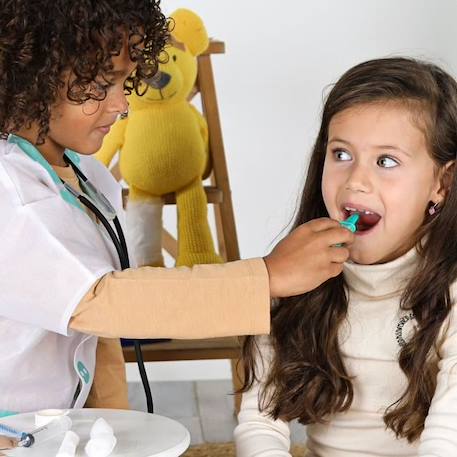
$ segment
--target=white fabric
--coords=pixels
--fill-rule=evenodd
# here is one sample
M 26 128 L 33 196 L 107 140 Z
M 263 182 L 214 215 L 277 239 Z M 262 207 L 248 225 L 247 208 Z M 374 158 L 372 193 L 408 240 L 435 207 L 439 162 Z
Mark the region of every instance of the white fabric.
M 66 416 L 69 412 L 69 410 L 59 409 L 45 409 L 47 410 L 42 410 L 35 413 L 35 427 L 41 427 L 46 425 L 54 420 L 63 416 Z
M 45 442 L 58 438 L 62 437 L 67 431 L 71 430 L 73 423 L 72 419 L 68 416 L 62 416 L 55 419 L 45 426 L 35 430 L 32 433 L 34 437 L 34 446 L 39 447 Z
M 76 449 L 80 441 L 79 436 L 75 432 L 71 431 L 67 431 L 56 455 L 56 457 L 74 457 L 76 453 Z
M 239 457 L 274 457 L 292 457 L 289 452 L 290 444 L 290 432 L 288 424 L 281 420 L 274 421 L 270 418 L 264 412 L 260 412 L 258 405 L 258 398 L 260 391 L 260 385 L 256 383 L 251 390 L 243 395 L 238 420 L 239 424 L 235 429 L 234 433 L 236 445 L 236 455 Z M 256 360 L 258 370 L 257 374 L 262 384 L 265 381 L 270 363 L 272 354 L 272 350 L 269 344 L 268 336 L 258 338 L 262 356 Z
M 112 453 L 116 445 L 117 441 L 116 437 L 114 435 L 112 427 L 102 418 L 98 418 L 93 425 L 90 432 L 90 439 L 85 447 L 85 451 L 88 457 L 107 457 Z
M 130 249 L 130 256 L 135 262 L 136 266 L 162 266 L 164 262 L 162 251 L 162 220 L 163 202 L 161 198 L 158 198 L 153 201 L 149 199 L 147 202 L 127 201 L 126 220 L 128 242 Z
M 83 406 L 92 382 L 95 363 L 96 338 L 68 330 L 69 319 L 81 299 L 98 278 L 109 272 L 119 268 L 119 261 L 110 240 L 83 211 L 63 200 L 56 185 L 43 167 L 28 157 L 17 145 L 0 140 L 0 264 L 3 270 L 0 279 L 0 410 L 22 412 L 51 408 L 67 408 L 71 406 L 76 387 L 81 378 L 83 390 L 74 406 Z M 86 175 L 107 197 L 115 207 L 123 224 L 120 186 L 106 169 L 93 158 L 81 156 L 79 167 Z
M 399 398 L 407 384 L 407 380 L 398 363 L 399 344 L 395 335 L 402 318 L 409 313 L 399 309 L 399 300 L 404 283 L 413 273 L 416 263 L 416 253 L 412 250 L 404 256 L 388 264 L 368 266 L 349 264 L 344 265 L 344 273 L 349 286 L 349 306 L 347 320 L 340 330 L 339 338 L 344 362 L 349 375 L 353 376 L 354 399 L 348 412 L 333 415 L 327 424 L 314 424 L 307 427 L 309 457 L 401 456 L 416 457 L 448 457 L 457 455 L 457 319 L 455 306 L 443 326 L 439 341 L 444 341 L 435 355 L 439 360 L 438 384 L 420 441 L 412 444 L 403 439 L 397 440 L 391 430 L 386 430 L 383 420 L 385 409 Z M 290 456 L 289 449 L 290 444 L 288 423 L 279 420 L 274 421 L 259 411 L 258 404 L 259 384 L 243 396 L 238 426 L 235 431 L 238 457 Z M 407 320 L 401 329 L 403 339 L 408 340 L 414 330 L 415 320 Z M 267 340 L 262 343 L 262 352 L 266 358 L 267 369 L 271 350 Z M 451 296 L 455 304 L 457 286 L 453 287 Z

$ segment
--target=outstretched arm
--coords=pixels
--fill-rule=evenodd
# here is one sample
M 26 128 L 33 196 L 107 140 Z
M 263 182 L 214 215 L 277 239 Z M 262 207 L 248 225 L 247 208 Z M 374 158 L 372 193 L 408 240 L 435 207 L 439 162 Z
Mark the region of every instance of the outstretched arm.
M 107 337 L 144 338 L 202 338 L 269 333 L 270 296 L 268 274 L 262 259 L 253 259 L 217 265 L 198 265 L 191 268 L 181 267 L 172 269 L 153 267 L 145 267 L 109 273 L 97 282 L 85 296 L 76 309 L 70 321 L 70 327 L 84 333 Z
M 96 282 L 78 305 L 70 321 L 70 327 L 85 333 L 108 337 L 145 338 L 205 338 L 223 336 L 263 334 L 269 333 L 270 297 L 280 297 L 296 295 L 313 289 L 329 278 L 342 272 L 342 263 L 349 257 L 347 248 L 331 247 L 338 243 L 351 241 L 354 234 L 329 219 L 318 219 L 299 227 L 277 245 L 265 259 L 251 259 L 223 264 L 197 265 L 193 267 L 163 268 L 145 267 L 109 273 Z

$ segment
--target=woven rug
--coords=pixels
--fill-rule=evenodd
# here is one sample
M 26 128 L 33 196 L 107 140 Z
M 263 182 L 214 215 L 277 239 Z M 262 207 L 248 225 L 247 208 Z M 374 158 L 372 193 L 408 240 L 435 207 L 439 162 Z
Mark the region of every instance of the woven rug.
M 218 443 L 216 444 L 207 444 L 192 446 L 189 450 L 185 452 L 184 457 L 235 457 L 235 447 L 233 443 Z M 305 457 L 305 448 L 301 446 L 293 446 L 291 450 L 292 457 Z

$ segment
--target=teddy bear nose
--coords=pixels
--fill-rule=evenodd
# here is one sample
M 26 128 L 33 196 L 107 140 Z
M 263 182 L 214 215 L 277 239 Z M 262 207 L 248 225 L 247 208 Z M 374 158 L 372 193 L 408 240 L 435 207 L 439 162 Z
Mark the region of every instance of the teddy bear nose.
M 153 76 L 153 77 L 145 79 L 145 82 L 150 86 L 154 88 L 159 90 L 164 88 L 170 81 L 171 79 L 171 75 L 165 72 L 159 71 Z

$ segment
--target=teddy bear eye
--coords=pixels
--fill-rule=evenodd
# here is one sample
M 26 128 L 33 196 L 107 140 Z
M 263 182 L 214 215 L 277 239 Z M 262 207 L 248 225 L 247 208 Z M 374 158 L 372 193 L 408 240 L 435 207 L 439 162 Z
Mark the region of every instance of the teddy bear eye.
M 175 55 L 173 55 L 172 58 L 175 63 L 177 59 L 177 56 Z

